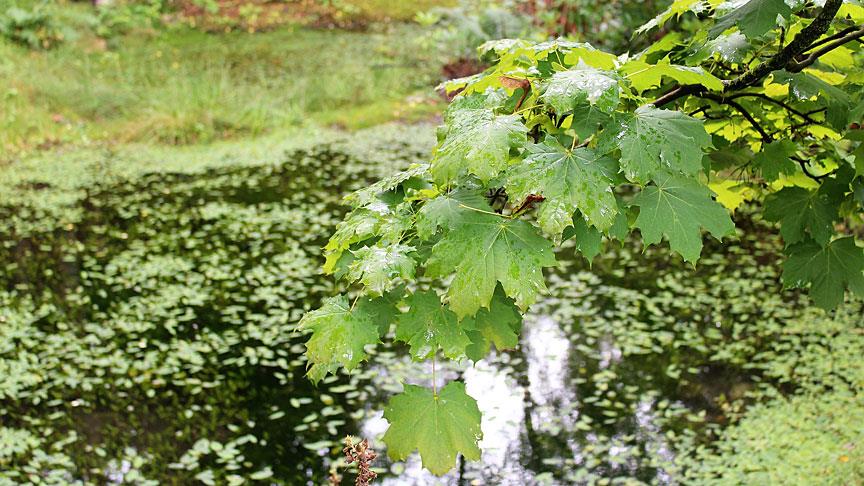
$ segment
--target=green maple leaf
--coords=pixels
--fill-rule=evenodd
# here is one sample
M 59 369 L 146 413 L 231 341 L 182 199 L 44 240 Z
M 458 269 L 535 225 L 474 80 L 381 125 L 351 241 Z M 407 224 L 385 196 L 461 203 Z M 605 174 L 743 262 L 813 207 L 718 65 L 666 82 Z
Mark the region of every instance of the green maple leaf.
M 772 73 L 773 81 L 778 84 L 788 84 L 790 88 L 790 93 L 801 101 L 805 101 L 817 96 L 826 109 L 826 120 L 836 131 L 845 131 L 850 120 L 850 109 L 854 103 L 851 96 L 843 90 L 807 72 L 791 73 L 784 71 L 776 71 Z
M 688 12 L 700 13 L 709 7 L 705 2 L 699 0 L 675 0 L 665 10 L 638 28 L 634 32 L 634 36 L 641 35 L 656 27 L 661 27 L 667 22 L 673 18 L 678 18 Z
M 719 17 L 709 33 L 709 37 L 713 38 L 721 34 L 725 31 L 735 26 L 748 38 L 758 37 L 777 26 L 777 15 L 787 19 L 791 16 L 792 10 L 784 0 L 750 0 L 743 5 L 738 7 Z
M 574 108 L 570 124 L 570 128 L 575 131 L 580 140 L 583 140 L 595 133 L 600 125 L 605 125 L 611 119 L 610 115 L 598 108 L 598 107 L 587 102 L 577 102 Z
M 379 336 L 386 335 L 399 312 L 396 305 L 404 293 L 404 287 L 398 287 L 380 297 L 370 298 L 361 298 L 356 302 L 354 313 L 361 315 L 375 323 L 377 327 Z
M 377 236 L 382 242 L 395 242 L 399 240 L 403 232 L 409 229 L 412 223 L 410 215 L 410 204 L 403 204 L 393 207 L 382 201 L 376 201 L 365 206 L 354 209 L 343 221 L 338 224 L 336 230 L 323 249 L 326 259 L 323 269 L 325 273 L 332 274 L 337 270 L 337 266 L 345 251 L 349 249 L 352 244 L 361 242 Z
M 702 248 L 702 236 L 700 228 L 704 228 L 718 239 L 734 233 L 735 228 L 726 210 L 718 203 L 712 199 L 710 190 L 696 180 L 670 174 L 664 174 L 657 178 L 654 184 L 643 189 L 633 200 L 632 204 L 641 208 L 634 225 L 640 229 L 645 245 L 658 243 L 664 235 L 669 241 L 671 249 L 682 255 L 685 261 L 694 262 L 698 259 Z
M 383 438 L 388 450 L 388 456 L 394 460 L 405 460 L 415 449 L 419 451 L 423 466 L 436 475 L 443 475 L 455 466 L 457 454 L 461 453 L 468 460 L 479 460 L 480 454 L 478 443 L 482 437 L 481 424 L 481 414 L 475 400 L 465 392 L 465 384 L 458 382 L 449 382 L 436 397 L 432 391 L 422 387 L 406 384 L 403 392 L 393 397 L 384 411 L 384 416 L 391 424 Z
M 707 41 L 697 52 L 694 56 L 687 60 L 691 63 L 700 63 L 713 56 L 717 55 L 725 61 L 737 64 L 744 61 L 746 54 L 753 50 L 753 46 L 743 34 L 739 32 L 733 32 L 726 35 L 721 35 L 713 39 Z
M 796 150 L 796 143 L 790 140 L 778 140 L 763 146 L 762 151 L 757 154 L 754 159 L 754 163 L 759 170 L 766 181 L 770 182 L 775 181 L 779 178 L 780 174 L 792 175 L 796 172 L 797 164 L 789 157 L 795 154 Z
M 651 64 L 639 59 L 635 59 L 623 64 L 619 70 L 630 82 L 633 88 L 640 93 L 648 89 L 659 87 L 663 77 L 668 77 L 683 85 L 702 85 L 712 91 L 722 91 L 724 87 L 721 80 L 700 67 L 677 65 L 671 64 L 668 59 L 663 59 L 655 64 Z
M 780 223 L 780 232 L 787 246 L 805 240 L 805 231 L 809 232 L 810 236 L 820 244 L 826 244 L 834 234 L 833 221 L 838 217 L 837 206 L 830 196 L 823 191 L 812 191 L 799 187 L 786 187 L 766 197 L 764 215 L 765 219 Z
M 474 329 L 467 332 L 472 342 L 466 350 L 467 356 L 474 361 L 478 361 L 487 355 L 494 343 L 497 350 L 513 349 L 517 346 L 522 323 L 522 317 L 512 300 L 507 298 L 500 286 L 497 287 L 489 308 L 479 310 L 474 318 L 465 318 L 466 321 L 471 320 Z
M 427 274 L 432 277 L 441 277 L 456 272 L 448 290 L 449 303 L 452 310 L 461 318 L 474 315 L 480 307 L 488 307 L 497 282 L 501 282 L 505 291 L 523 310 L 535 301 L 538 294 L 546 289 L 541 268 L 556 265 L 550 242 L 538 234 L 534 227 L 524 221 L 505 218 L 497 215 L 473 211 L 456 228 L 446 233 L 434 247 L 428 263 Z
M 390 191 L 409 180 L 415 178 L 420 178 L 428 172 L 429 168 L 429 164 L 416 164 L 406 170 L 389 177 L 384 178 L 369 186 L 350 194 L 344 198 L 347 203 L 355 205 L 366 205 L 375 202 L 378 195 L 382 193 Z
M 556 72 L 551 77 L 546 84 L 542 99 L 547 103 L 559 114 L 572 110 L 578 102 L 586 102 L 604 112 L 611 112 L 618 104 L 619 100 L 620 88 L 614 73 L 580 65 L 569 70 Z
M 782 277 L 785 286 L 793 288 L 810 287 L 810 295 L 816 305 L 827 310 L 833 309 L 843 301 L 845 291 L 847 287 L 860 296 L 864 296 L 864 251 L 854 243 L 854 237 L 844 237 L 832 241 L 824 246 L 810 240 L 799 243 L 789 248 L 789 258 L 784 264 Z
M 306 344 L 306 356 L 311 366 L 308 373 L 311 380 L 317 382 L 328 373 L 333 373 L 340 365 L 350 371 L 366 358 L 365 346 L 379 342 L 378 325 L 371 314 L 359 308 L 351 309 L 346 296 L 342 295 L 326 299 L 320 308 L 305 314 L 299 323 L 299 330 L 309 329 L 313 332 Z
M 415 262 L 409 254 L 415 251 L 415 247 L 399 244 L 385 245 L 377 244 L 352 251 L 354 258 L 349 267 L 348 274 L 350 281 L 359 281 L 375 295 L 380 295 L 394 287 L 396 278 L 408 280 L 414 277 L 415 267 Z
M 705 130 L 701 121 L 677 111 L 658 109 L 650 105 L 646 105 L 637 109 L 634 114 L 621 116 L 616 119 L 617 125 L 603 131 L 599 147 L 604 154 L 618 148 L 621 152 L 620 165 L 629 180 L 643 183 L 648 181 L 658 172 L 665 169 L 690 175 L 698 173 L 701 169 L 704 149 L 712 146 L 712 140 Z
M 616 216 L 616 201 L 611 188 L 612 178 L 617 171 L 615 161 L 603 156 L 588 148 L 567 149 L 553 137 L 547 137 L 543 143 L 528 146 L 528 154 L 522 163 L 514 166 L 508 172 L 506 185 L 509 195 L 516 201 L 524 200 L 529 194 L 539 194 L 546 198 L 537 208 L 539 226 L 547 233 L 557 237 L 572 223 L 572 216 L 575 210 L 580 210 L 591 224 L 602 230 L 609 229 Z
M 601 252 L 602 238 L 602 233 L 593 226 L 589 226 L 578 211 L 573 217 L 573 226 L 566 229 L 563 235 L 565 241 L 572 238 L 575 239 L 576 247 L 582 254 L 590 264 L 597 255 Z
M 433 355 L 440 347 L 448 358 L 458 358 L 464 355 L 466 347 L 472 343 L 465 331 L 474 327 L 472 322 L 466 322 L 460 323 L 454 313 L 441 303 L 436 293 L 432 291 L 417 291 L 407 300 L 410 307 L 408 312 L 397 316 L 396 339 L 408 343 L 410 347 L 410 353 L 416 360 L 423 360 Z
M 446 138 L 437 150 L 431 166 L 431 172 L 437 183 L 443 184 L 454 179 L 465 171 L 475 175 L 484 181 L 488 181 L 507 167 L 511 148 L 520 147 L 526 140 L 527 129 L 518 115 L 497 115 L 489 108 L 455 110 L 451 115 Z
M 488 211 L 492 210 L 480 192 L 475 190 L 458 190 L 440 195 L 426 202 L 418 212 L 415 226 L 418 236 L 423 239 L 428 239 L 436 233 L 439 227 L 449 230 L 454 228 L 463 221 L 465 216 L 472 213 L 471 208 Z

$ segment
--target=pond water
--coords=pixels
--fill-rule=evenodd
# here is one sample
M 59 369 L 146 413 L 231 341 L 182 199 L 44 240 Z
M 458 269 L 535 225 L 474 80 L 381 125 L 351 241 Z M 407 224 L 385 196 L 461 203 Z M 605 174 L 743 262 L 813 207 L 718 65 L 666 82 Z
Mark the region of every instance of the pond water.
M 340 196 L 369 183 L 391 167 L 424 159 L 427 147 L 393 146 L 394 163 L 383 167 L 355 157 L 342 146 L 291 152 L 269 166 L 215 168 L 199 174 L 161 173 L 85 188 L 70 219 L 58 219 L 36 207 L 9 205 L 0 208 L 5 221 L 0 260 L 5 265 L 0 296 L 0 465 L 9 484 L 37 476 L 45 481 L 143 484 L 147 479 L 169 484 L 322 484 L 338 461 L 344 435 L 368 437 L 377 452 L 381 484 L 584 484 L 613 479 L 674 485 L 687 473 L 687 461 L 700 446 L 710 443 L 746 404 L 797 390 L 795 366 L 778 358 L 802 332 L 789 336 L 789 323 L 827 320 L 795 292 L 783 292 L 778 284 L 780 245 L 775 234 L 755 218 L 739 217 L 748 236 L 726 244 L 708 243 L 698 267 L 687 266 L 663 249 L 643 249 L 636 240 L 610 246 L 590 266 L 567 244 L 557 255 L 562 265 L 549 274 L 550 294 L 525 317 L 521 348 L 480 361 L 439 365 L 439 382 L 461 379 L 483 412 L 482 462 L 462 463 L 442 479 L 424 472 L 416 455 L 405 463 L 389 463 L 380 437 L 388 425 L 382 417 L 383 404 L 406 383 L 431 384 L 430 364 L 412 362 L 401 344 L 381 344 L 358 373 L 328 377 L 317 388 L 304 378 L 303 335 L 295 330 L 299 316 L 339 289 L 319 272 L 321 247 L 344 212 Z M 348 470 L 343 485 L 353 480 Z

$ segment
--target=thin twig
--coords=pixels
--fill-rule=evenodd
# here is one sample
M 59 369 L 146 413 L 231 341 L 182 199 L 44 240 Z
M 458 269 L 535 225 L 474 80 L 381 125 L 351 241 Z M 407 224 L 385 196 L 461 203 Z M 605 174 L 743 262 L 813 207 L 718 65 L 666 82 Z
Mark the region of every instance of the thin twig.
M 696 115 L 704 112 L 709 109 L 710 109 L 710 105 L 705 105 L 687 114 L 692 117 Z
M 763 93 L 757 93 L 744 92 L 740 93 L 737 93 L 727 96 L 726 99 L 734 99 L 742 97 L 756 97 L 775 104 L 813 124 L 819 124 L 819 122 L 813 119 L 807 114 L 796 109 L 783 101 L 777 100 Z
M 864 25 L 856 30 L 845 35 L 835 40 L 824 45 L 810 54 L 803 61 L 798 62 L 793 59 L 786 65 L 786 70 L 790 72 L 799 72 L 814 63 L 823 55 L 839 47 L 848 42 L 864 37 Z
M 861 26 L 852 26 L 829 36 L 827 36 L 815 42 L 802 52 L 803 53 L 807 52 L 829 42 L 843 37 L 848 34 L 857 30 Z
M 740 112 L 743 117 L 747 120 L 760 135 L 764 143 L 770 143 L 773 141 L 773 137 L 765 131 L 763 127 L 759 123 L 749 112 L 749 111 L 737 102 L 729 98 L 725 98 L 721 96 L 708 93 L 702 93 L 697 96 L 714 101 L 719 104 L 725 104 L 730 106 Z
M 815 175 L 811 173 L 807 167 L 808 161 L 799 157 L 795 156 L 791 156 L 790 159 L 798 162 L 804 174 L 808 177 L 818 182 L 819 181 L 831 175 L 832 172 L 820 175 Z

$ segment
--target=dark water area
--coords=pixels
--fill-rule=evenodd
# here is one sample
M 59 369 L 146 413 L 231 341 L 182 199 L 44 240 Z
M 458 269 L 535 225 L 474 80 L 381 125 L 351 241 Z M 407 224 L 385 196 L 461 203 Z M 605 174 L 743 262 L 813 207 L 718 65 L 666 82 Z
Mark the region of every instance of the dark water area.
M 167 484 L 322 484 L 339 456 L 344 435 L 367 437 L 377 452 L 381 484 L 585 484 L 615 478 L 647 483 L 675 484 L 686 465 L 680 461 L 696 447 L 709 443 L 737 409 L 769 390 L 791 393 L 796 386 L 774 360 L 775 346 L 784 339 L 784 323 L 814 315 L 798 293 L 782 291 L 778 282 L 780 245 L 774 232 L 754 218 L 738 217 L 748 236 L 723 244 L 707 242 L 703 260 L 694 269 L 662 248 L 644 250 L 637 241 L 611 245 L 590 265 L 567 244 L 557 253 L 561 266 L 549 274 L 550 294 L 526 316 L 520 348 L 477 362 L 439 364 L 439 382 L 462 380 L 483 411 L 483 461 L 460 464 L 440 480 L 422 470 L 418 457 L 393 465 L 385 458 L 383 404 L 406 383 L 431 384 L 431 364 L 412 362 L 401 344 L 379 344 L 368 364 L 355 374 L 328 377 L 316 388 L 305 378 L 304 335 L 295 329 L 299 317 L 339 289 L 319 272 L 321 248 L 344 212 L 340 197 L 377 179 L 377 168 L 333 147 L 287 154 L 281 164 L 213 169 L 199 174 L 153 173 L 131 181 L 89 188 L 80 200 L 81 218 L 22 233 L 7 223 L 0 248 L 2 321 L 8 325 L 0 357 L 5 376 L 0 393 L 0 426 L 35 437 L 19 450 L 0 454 L 0 465 L 24 478 L 29 474 L 98 484 L 143 483 L 141 477 Z M 0 207 L 5 220 L 38 220 L 46 216 L 19 206 Z M 406 164 L 423 159 L 424 152 L 402 147 Z M 349 469 L 342 484 L 353 481 Z

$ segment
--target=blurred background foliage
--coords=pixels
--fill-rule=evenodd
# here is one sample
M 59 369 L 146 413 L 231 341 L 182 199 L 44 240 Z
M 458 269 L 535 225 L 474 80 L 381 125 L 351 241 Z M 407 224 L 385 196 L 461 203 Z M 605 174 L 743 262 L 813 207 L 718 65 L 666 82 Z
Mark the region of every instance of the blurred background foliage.
M 382 346 L 362 373 L 332 377 L 315 389 L 304 377 L 303 336 L 294 329 L 298 317 L 335 291 L 332 282 L 319 276 L 320 248 L 343 213 L 340 196 L 385 174 L 426 158 L 434 141 L 434 124 L 446 101 L 433 87 L 441 81 L 478 72 L 485 66 L 475 55 L 478 44 L 501 37 L 569 37 L 619 52 L 640 50 L 650 40 L 631 36 L 634 28 L 667 6 L 664 1 L 454 0 L 137 1 L 87 2 L 0 0 L 0 351 L 0 484 L 321 484 L 337 468 L 348 485 L 354 478 L 339 456 L 345 434 L 365 435 L 379 448 L 382 401 L 405 381 L 425 380 L 430 370 L 409 360 L 400 346 Z M 637 241 L 609 248 L 590 266 L 565 246 L 547 299 L 528 315 L 524 346 L 474 367 L 456 367 L 444 372 L 464 379 L 484 407 L 486 433 L 503 439 L 485 446 L 483 462 L 465 465 L 441 482 L 537 484 L 815 484 L 862 484 L 864 457 L 864 374 L 861 305 L 854 301 L 832 315 L 811 307 L 797 292 L 780 290 L 776 230 L 739 208 L 740 239 L 725 246 L 712 245 L 695 271 L 658 249 L 643 250 Z M 389 484 L 429 484 L 417 461 L 392 465 L 381 457 L 376 467 Z

